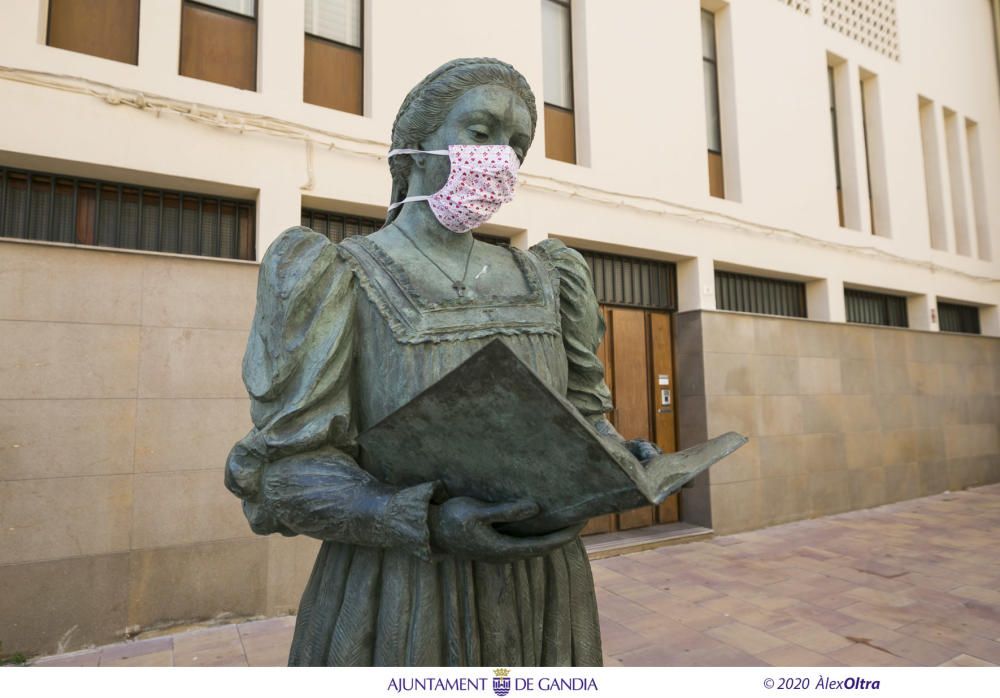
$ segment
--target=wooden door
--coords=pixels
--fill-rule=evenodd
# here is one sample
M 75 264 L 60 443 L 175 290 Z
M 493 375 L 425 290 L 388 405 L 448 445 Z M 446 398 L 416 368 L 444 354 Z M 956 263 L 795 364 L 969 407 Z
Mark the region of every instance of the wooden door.
M 667 313 L 628 308 L 601 306 L 607 327 L 607 331 L 597 353 L 605 367 L 605 378 L 612 393 L 615 409 L 608 417 L 617 430 L 627 439 L 640 438 L 655 442 L 667 453 L 676 450 L 673 396 L 673 380 L 670 317 Z M 678 502 L 675 494 L 658 507 L 650 506 L 591 519 L 583 534 L 609 532 L 678 521 Z

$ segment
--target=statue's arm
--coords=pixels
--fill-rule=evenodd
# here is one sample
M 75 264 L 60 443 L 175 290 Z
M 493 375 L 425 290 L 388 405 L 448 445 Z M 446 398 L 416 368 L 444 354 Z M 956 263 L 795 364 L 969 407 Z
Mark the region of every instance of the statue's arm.
M 255 533 L 301 534 L 327 540 L 382 547 L 402 546 L 421 555 L 429 556 L 428 506 L 439 485 L 429 482 L 405 489 L 383 484 L 358 465 L 354 412 L 356 336 L 355 280 L 352 273 L 327 238 L 303 228 L 292 228 L 277 238 L 262 261 L 258 283 L 257 304 L 243 365 L 243 376 L 250 398 L 254 429 L 232 449 L 226 464 L 226 486 L 243 500 L 244 511 Z
M 613 408 L 610 391 L 604 379 L 604 367 L 596 353 L 606 329 L 592 284 L 590 270 L 581 254 L 555 239 L 548 239 L 531 248 L 558 272 L 559 284 L 561 327 L 568 368 L 567 398 L 601 435 L 622 442 L 639 460 L 645 460 L 659 452 L 658 447 L 644 440 L 625 440 L 605 417 Z
M 244 510 L 253 529 L 259 533 L 303 534 L 319 539 L 379 547 L 403 547 L 425 558 L 430 555 L 430 534 L 427 523 L 429 503 L 439 487 L 438 483 L 426 483 L 406 488 L 393 487 L 379 481 L 357 465 L 351 457 L 334 447 L 324 447 L 261 463 L 258 489 L 244 500 Z M 259 457 L 249 446 L 256 436 L 252 433 L 232 450 L 230 457 L 230 468 L 238 468 Z

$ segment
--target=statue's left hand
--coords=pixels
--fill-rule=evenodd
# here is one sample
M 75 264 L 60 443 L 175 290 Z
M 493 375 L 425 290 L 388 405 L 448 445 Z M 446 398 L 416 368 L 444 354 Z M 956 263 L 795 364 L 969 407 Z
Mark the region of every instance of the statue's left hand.
M 431 506 L 428 520 L 432 545 L 436 550 L 461 558 L 493 562 L 504 562 L 540 555 L 568 543 L 576 537 L 586 523 L 580 523 L 545 535 L 524 537 L 506 535 L 496 530 L 492 524 L 518 521 L 530 518 L 538 513 L 538 505 L 528 500 L 494 504 L 468 497 L 454 497 L 439 506 Z

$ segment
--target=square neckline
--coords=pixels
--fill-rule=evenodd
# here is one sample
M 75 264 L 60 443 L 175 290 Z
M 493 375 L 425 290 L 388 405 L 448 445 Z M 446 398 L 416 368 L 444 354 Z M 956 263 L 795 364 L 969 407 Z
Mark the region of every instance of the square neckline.
M 418 290 L 409 274 L 400 262 L 391 256 L 375 241 L 368 237 L 355 237 L 352 242 L 363 246 L 378 263 L 421 310 L 450 309 L 536 305 L 544 302 L 539 269 L 526 258 L 528 253 L 509 245 L 495 245 L 508 249 L 528 288 L 528 292 L 512 295 L 488 294 L 476 298 L 458 297 L 439 300 L 432 300 Z

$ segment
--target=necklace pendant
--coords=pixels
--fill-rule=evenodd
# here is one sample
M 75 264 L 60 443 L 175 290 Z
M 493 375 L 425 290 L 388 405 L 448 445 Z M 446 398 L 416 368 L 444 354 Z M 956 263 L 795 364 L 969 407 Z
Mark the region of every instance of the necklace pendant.
M 454 281 L 452 285 L 453 289 L 457 292 L 458 297 L 464 297 L 467 286 L 461 281 Z

